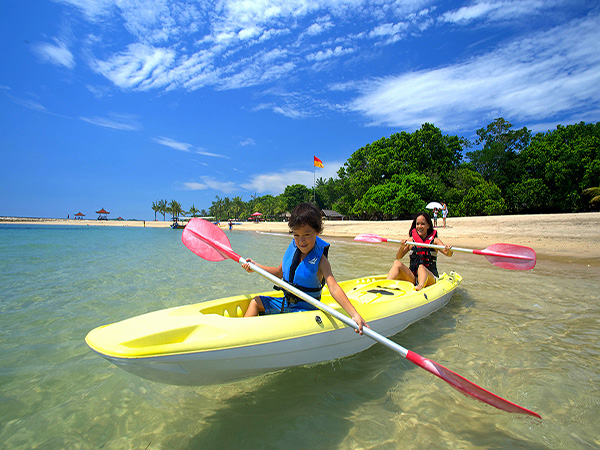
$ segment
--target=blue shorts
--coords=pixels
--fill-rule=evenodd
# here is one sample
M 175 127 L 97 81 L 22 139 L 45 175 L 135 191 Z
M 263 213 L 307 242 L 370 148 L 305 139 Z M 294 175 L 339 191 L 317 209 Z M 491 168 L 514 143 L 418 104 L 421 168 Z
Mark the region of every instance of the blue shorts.
M 301 300 L 294 304 L 288 304 L 284 297 L 279 297 L 259 296 L 265 310 L 264 314 L 267 315 L 273 314 L 277 314 L 282 312 L 282 304 L 285 300 L 285 305 L 286 305 L 283 309 L 283 313 L 292 312 L 297 312 L 314 310 L 318 309 L 313 306 L 307 302 Z

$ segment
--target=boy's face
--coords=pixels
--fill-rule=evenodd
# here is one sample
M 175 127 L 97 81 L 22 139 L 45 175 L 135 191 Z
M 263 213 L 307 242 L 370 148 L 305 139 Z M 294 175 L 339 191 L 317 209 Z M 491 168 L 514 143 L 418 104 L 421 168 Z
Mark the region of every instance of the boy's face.
M 305 255 L 309 253 L 314 248 L 316 241 L 317 236 L 317 232 L 313 228 L 308 225 L 301 225 L 292 229 L 293 235 L 296 245 L 300 249 L 301 253 Z

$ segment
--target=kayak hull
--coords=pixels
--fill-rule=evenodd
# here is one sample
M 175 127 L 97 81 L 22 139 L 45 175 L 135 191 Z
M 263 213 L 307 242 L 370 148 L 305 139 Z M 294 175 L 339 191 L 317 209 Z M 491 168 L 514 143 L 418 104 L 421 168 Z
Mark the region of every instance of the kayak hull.
M 249 301 L 256 293 L 168 309 L 146 314 L 92 330 L 85 339 L 90 348 L 120 368 L 144 378 L 163 383 L 178 385 L 205 385 L 226 383 L 285 368 L 323 362 L 355 354 L 372 346 L 375 342 L 367 337 L 359 335 L 341 322 L 319 310 L 248 318 L 242 318 Z M 384 275 L 345 281 L 340 284 L 353 304 L 373 329 L 386 337 L 393 336 L 410 325 L 446 305 L 462 280 L 457 273 L 443 274 L 436 284 L 417 292 L 411 284 L 403 281 L 386 280 Z M 332 307 L 340 309 L 324 288 L 322 301 Z M 259 294 L 276 296 L 282 293 L 277 291 Z

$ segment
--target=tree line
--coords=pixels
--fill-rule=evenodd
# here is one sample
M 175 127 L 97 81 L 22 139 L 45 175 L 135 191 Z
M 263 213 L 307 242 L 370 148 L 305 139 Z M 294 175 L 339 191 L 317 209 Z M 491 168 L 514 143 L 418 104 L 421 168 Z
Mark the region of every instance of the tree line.
M 351 218 L 385 220 L 406 218 L 424 209 L 429 201 L 443 201 L 449 205 L 453 216 L 475 216 L 505 214 L 574 212 L 589 211 L 600 203 L 600 123 L 560 125 L 554 130 L 533 135 L 527 128 L 515 129 L 506 119 L 498 118 L 486 127 L 478 130 L 475 143 L 456 135 L 443 135 L 440 129 L 427 122 L 412 133 L 400 132 L 373 142 L 355 151 L 339 171 L 336 178 L 318 179 L 314 191 L 301 184 L 287 186 L 281 195 L 252 196 L 247 202 L 238 197 L 232 199 L 216 197 L 208 211 L 198 211 L 192 206 L 187 215 L 213 216 L 219 220 L 248 217 L 255 211 L 260 211 L 267 218 L 276 220 L 300 202 L 313 201 L 322 209 L 331 209 Z M 180 205 L 174 201 L 168 204 L 164 200 L 166 209 L 152 209 L 162 213 L 175 211 Z M 482 147 L 472 151 L 474 144 Z

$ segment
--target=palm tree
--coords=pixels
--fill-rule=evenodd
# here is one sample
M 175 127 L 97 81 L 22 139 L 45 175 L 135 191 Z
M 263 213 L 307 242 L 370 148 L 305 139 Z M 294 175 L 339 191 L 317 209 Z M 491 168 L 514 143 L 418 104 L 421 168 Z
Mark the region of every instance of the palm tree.
M 218 196 L 216 196 L 216 201 L 214 201 L 209 209 L 209 212 L 217 219 L 215 220 L 220 220 L 222 212 L 223 206 L 223 200 Z
M 156 217 L 158 211 L 159 213 L 160 209 L 160 201 L 157 201 L 152 203 L 152 209 L 155 213 L 155 221 L 157 220 Z
M 590 203 L 594 204 L 596 203 L 600 203 L 600 187 L 592 187 L 585 189 L 582 194 L 588 195 L 592 197 L 590 201 Z
M 244 203 L 242 200 L 241 196 L 237 196 L 233 198 L 232 205 L 232 212 L 235 220 L 240 218 L 240 214 L 244 207 Z
M 167 209 L 167 200 L 160 200 L 158 203 L 159 211 L 163 216 L 163 220 L 167 220 L 165 218 L 166 213 L 168 212 Z
M 181 205 L 181 204 L 174 200 L 172 200 L 169 205 L 168 210 L 172 214 L 172 218 L 175 222 L 175 220 L 183 211 Z
M 193 204 L 187 213 L 187 214 L 192 217 L 197 217 L 200 215 L 200 211 L 198 209 L 197 210 Z

